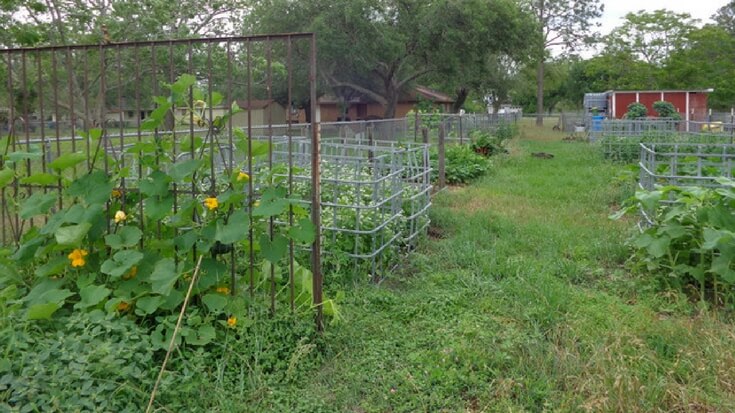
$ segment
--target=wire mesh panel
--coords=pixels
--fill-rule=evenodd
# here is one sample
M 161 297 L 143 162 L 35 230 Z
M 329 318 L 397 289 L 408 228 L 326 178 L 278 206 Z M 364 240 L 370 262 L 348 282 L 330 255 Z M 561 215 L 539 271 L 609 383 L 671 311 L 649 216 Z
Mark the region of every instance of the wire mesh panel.
M 106 235 L 118 235 L 122 226 L 135 226 L 125 248 L 138 247 L 147 256 L 168 257 L 191 267 L 193 257 L 207 251 L 205 287 L 224 283 L 234 295 L 240 277 L 252 295 L 261 286 L 274 310 L 281 287 L 290 285 L 290 296 L 283 300 L 294 306 L 294 267 L 299 264 L 313 272 L 313 301 L 321 302 L 319 236 L 312 244 L 302 237 L 312 256 L 294 264 L 294 239 L 290 239 L 286 256 L 269 252 L 282 240 L 273 223 L 281 217 L 295 226 L 299 218 L 307 219 L 319 231 L 319 202 L 296 218 L 294 209 L 265 210 L 255 204 L 273 202 L 276 194 L 287 203 L 292 183 L 289 178 L 275 183 L 271 178 L 275 171 L 289 168 L 291 159 L 274 160 L 272 146 L 297 134 L 310 141 L 314 149 L 306 193 L 319 200 L 318 127 L 309 130 L 308 138 L 295 127 L 292 115 L 300 105 L 316 113 L 316 48 L 313 34 L 275 35 L 0 50 L 4 88 L 0 101 L 6 115 L 0 120 L 5 136 L 0 142 L 0 243 L 38 250 L 39 245 L 28 246 L 28 239 L 42 240 L 60 251 L 74 247 L 102 261 L 120 264 L 102 246 L 114 249 Z M 90 225 L 76 205 L 104 218 Z M 41 259 L 55 260 L 54 252 L 44 251 Z M 279 277 L 275 269 L 279 263 L 288 270 Z
M 362 139 L 333 138 L 321 140 L 321 208 L 323 212 L 323 246 L 325 254 L 325 267 L 338 273 L 350 273 L 355 278 L 366 277 L 377 279 L 384 277 L 399 261 L 400 256 L 415 246 L 415 242 L 428 226 L 428 209 L 430 205 L 430 170 L 428 162 L 428 146 L 423 144 L 401 143 Z M 306 182 L 309 174 L 311 141 L 304 139 L 276 144 L 274 153 L 276 158 L 294 153 L 295 188 L 294 195 L 307 205 L 307 197 L 299 196 L 300 182 Z

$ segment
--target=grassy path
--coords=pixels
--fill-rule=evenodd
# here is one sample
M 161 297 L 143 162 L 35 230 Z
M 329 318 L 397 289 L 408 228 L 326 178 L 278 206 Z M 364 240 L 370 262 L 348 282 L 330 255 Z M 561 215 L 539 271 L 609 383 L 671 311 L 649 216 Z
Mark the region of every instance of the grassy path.
M 435 223 L 431 238 L 399 278 L 380 286 L 364 286 L 350 293 L 343 306 L 345 322 L 328 330 L 328 354 L 316 372 L 289 385 L 271 388 L 252 406 L 257 411 L 429 412 L 648 411 L 712 412 L 735 411 L 735 339 L 732 327 L 709 315 L 698 315 L 686 301 L 655 292 L 622 268 L 628 251 L 622 246 L 631 223 L 609 221 L 607 217 L 624 195 L 614 178 L 621 168 L 604 163 L 593 149 L 585 144 L 525 138 L 514 143 L 510 157 L 499 161 L 491 175 L 469 187 L 450 189 L 436 198 L 432 219 Z M 538 159 L 529 154 L 542 151 L 554 154 L 554 159 Z

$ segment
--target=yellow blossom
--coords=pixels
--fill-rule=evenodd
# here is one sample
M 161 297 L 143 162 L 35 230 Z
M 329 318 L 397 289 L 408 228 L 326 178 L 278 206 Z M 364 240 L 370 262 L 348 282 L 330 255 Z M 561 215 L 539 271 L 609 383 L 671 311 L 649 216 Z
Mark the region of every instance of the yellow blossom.
M 80 267 L 84 266 L 86 262 L 84 257 L 88 255 L 88 251 L 81 249 L 74 249 L 68 256 L 68 258 L 71 262 L 72 267 Z
M 230 294 L 230 290 L 228 287 L 224 286 L 220 287 L 218 287 L 216 288 L 216 292 L 221 294 L 226 295 Z
M 239 182 L 248 182 L 250 178 L 250 176 L 246 173 L 241 171 L 241 172 L 238 173 L 237 180 Z
M 227 320 L 227 324 L 230 328 L 234 328 L 236 326 L 237 322 L 237 318 L 234 316 L 230 316 Z
M 123 312 L 127 311 L 130 307 L 130 304 L 124 301 L 122 301 L 117 305 L 117 309 L 119 312 Z
M 121 277 L 125 280 L 134 279 L 137 275 L 138 270 L 137 266 L 133 266 L 129 271 L 129 272 Z
M 204 201 L 205 206 L 211 211 L 217 209 L 219 205 L 218 201 L 216 197 L 209 197 L 211 198 L 206 198 Z
M 260 200 L 256 200 L 253 205 L 255 207 L 259 207 L 260 205 Z
M 116 212 L 114 218 L 115 223 L 118 224 L 126 220 L 127 218 L 127 216 L 125 212 L 121 210 L 120 210 Z
M 113 189 L 111 192 L 111 196 L 114 198 L 119 198 L 122 196 L 122 192 L 118 189 Z

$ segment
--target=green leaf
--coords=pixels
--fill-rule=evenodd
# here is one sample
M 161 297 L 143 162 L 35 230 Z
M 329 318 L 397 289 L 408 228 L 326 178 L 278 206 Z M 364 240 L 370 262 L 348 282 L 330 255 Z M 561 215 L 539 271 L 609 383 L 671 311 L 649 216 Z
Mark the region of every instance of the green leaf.
M 15 173 L 13 169 L 9 168 L 5 168 L 1 170 L 0 171 L 0 189 L 4 188 L 6 186 L 12 182 L 15 176 Z
M 140 181 L 140 192 L 149 197 L 158 196 L 166 196 L 169 192 L 169 184 L 171 181 L 171 177 L 160 171 L 154 171 L 144 180 Z
M 72 225 L 58 228 L 54 234 L 57 244 L 64 246 L 79 246 L 84 238 L 87 234 L 92 226 L 91 224 L 87 222 L 76 225 Z
M 102 285 L 90 285 L 81 289 L 79 293 L 81 298 L 81 301 L 75 304 L 74 307 L 76 309 L 84 309 L 98 305 L 103 300 L 111 294 L 111 290 L 107 288 Z
M 168 174 L 172 179 L 175 182 L 179 183 L 190 177 L 203 163 L 203 161 L 198 159 L 190 159 L 185 161 L 175 163 L 170 169 Z
M 116 233 L 105 236 L 105 241 L 106 245 L 113 249 L 118 249 L 135 246 L 139 242 L 142 237 L 142 231 L 138 227 L 130 226 L 126 226 L 119 229 Z
M 726 254 L 721 254 L 714 259 L 712 263 L 711 272 L 719 275 L 723 280 L 731 285 L 731 286 L 735 284 L 735 271 L 731 268 L 732 262 L 733 257 Z
M 316 228 L 310 219 L 304 218 L 299 221 L 297 226 L 293 226 L 289 228 L 288 233 L 289 235 L 295 242 L 305 244 L 310 244 L 314 242 L 316 234 Z
M 47 185 L 52 185 L 57 183 L 60 178 L 59 176 L 47 173 L 37 173 L 21 179 L 20 183 L 24 184 Z M 0 178 L 0 188 L 2 187 L 1 176 Z
M 217 222 L 217 228 L 215 238 L 218 241 L 225 244 L 229 244 L 241 241 L 248 237 L 249 220 L 245 211 L 240 210 L 235 212 L 230 216 L 227 224 L 223 224 L 223 219 L 219 219 Z
M 114 279 L 122 277 L 125 274 L 135 265 L 139 263 L 143 258 L 144 254 L 138 251 L 130 250 L 117 251 L 110 259 L 104 261 L 100 269 L 102 273 L 110 275 Z
M 60 156 L 48 164 L 49 167 L 60 172 L 75 166 L 87 160 L 86 154 L 79 152 L 74 153 L 67 153 Z
M 34 273 L 37 277 L 42 278 L 51 276 L 59 274 L 64 271 L 69 264 L 68 258 L 64 256 L 59 256 L 52 259 L 47 263 L 38 267 Z
M 172 291 L 176 282 L 179 277 L 174 260 L 170 258 L 166 258 L 157 262 L 153 272 L 150 277 L 153 292 L 161 295 L 166 296 Z
M 211 343 L 216 337 L 216 331 L 212 325 L 204 324 L 192 330 L 194 334 L 190 334 L 186 336 L 186 342 L 191 345 L 202 346 Z
M 55 203 L 57 199 L 57 194 L 53 193 L 54 192 L 44 193 L 39 192 L 32 195 L 23 202 L 20 209 L 20 217 L 23 219 L 29 219 L 38 215 L 43 215 L 47 214 L 49 210 Z
M 52 303 L 37 304 L 32 306 L 28 309 L 27 315 L 27 319 L 32 320 L 46 320 L 50 319 L 55 312 L 61 307 L 59 304 L 50 302 Z
M 188 89 L 196 83 L 196 77 L 190 74 L 183 74 L 170 86 L 173 94 L 180 95 L 186 94 L 188 91 Z
M 668 252 L 668 248 L 670 244 L 671 239 L 667 236 L 663 236 L 659 238 L 655 238 L 647 248 L 649 253 L 656 258 L 660 258 L 664 256 Z
M 160 296 L 148 296 L 140 298 L 136 301 L 135 306 L 135 312 L 137 315 L 144 316 L 152 314 L 163 304 L 164 298 Z
M 21 151 L 12 152 L 6 155 L 5 157 L 8 161 L 17 163 L 17 162 L 25 160 L 38 160 L 43 157 L 43 153 L 37 148 L 32 148 L 32 150 L 27 152 Z
M 174 202 L 173 196 L 168 196 L 161 198 L 147 198 L 144 207 L 145 216 L 154 221 L 158 221 L 168 215 L 172 210 Z
M 285 188 L 274 188 L 272 187 L 265 190 L 258 206 L 253 209 L 253 215 L 258 216 L 269 217 L 279 215 L 283 213 L 287 210 L 289 203 L 285 198 L 287 192 Z
M 211 312 L 218 313 L 222 311 L 226 307 L 227 303 L 227 298 L 221 294 L 215 293 L 210 293 L 202 296 L 202 301 L 207 307 Z
M 184 255 L 190 253 L 191 249 L 197 241 L 198 235 L 197 231 L 189 230 L 174 238 L 174 245 L 179 249 L 179 253 Z
M 285 237 L 279 234 L 274 236 L 273 241 L 271 241 L 267 234 L 262 234 L 260 238 L 260 245 L 262 254 L 265 259 L 274 264 L 281 260 L 285 255 L 287 251 L 288 241 Z
M 85 175 L 72 182 L 67 191 L 68 195 L 79 197 L 89 205 L 96 204 L 104 204 L 110 197 L 114 184 L 104 171 L 94 171 Z

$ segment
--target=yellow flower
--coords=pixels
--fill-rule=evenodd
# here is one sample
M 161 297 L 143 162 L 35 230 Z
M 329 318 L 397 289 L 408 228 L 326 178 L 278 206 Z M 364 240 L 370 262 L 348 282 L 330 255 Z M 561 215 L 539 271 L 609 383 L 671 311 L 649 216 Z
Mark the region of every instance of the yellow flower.
M 86 262 L 84 257 L 88 255 L 88 251 L 81 249 L 75 249 L 68 255 L 68 258 L 71 262 L 71 267 L 80 267 L 84 266 Z
M 218 287 L 216 288 L 216 292 L 221 294 L 226 295 L 230 294 L 230 290 L 228 287 L 224 286 L 220 287 Z
M 256 200 L 253 205 L 255 207 L 259 207 L 260 205 L 260 200 Z
M 246 173 L 241 171 L 241 172 L 238 173 L 237 180 L 239 182 L 248 182 L 250 178 L 250 176 Z
M 117 311 L 122 312 L 129 310 L 130 306 L 130 304 L 124 301 L 121 301 L 117 306 Z
M 121 222 L 125 221 L 127 218 L 127 216 L 125 212 L 121 210 L 120 210 L 116 212 L 114 218 L 115 223 L 118 224 Z
M 121 277 L 125 280 L 134 279 L 137 275 L 138 270 L 137 266 L 133 266 L 129 271 L 129 272 Z
M 227 320 L 227 324 L 230 328 L 234 328 L 236 326 L 237 322 L 237 318 L 234 316 L 230 316 Z
M 111 192 L 111 196 L 114 198 L 120 198 L 122 196 L 122 192 L 121 191 L 117 189 L 113 189 Z
M 205 206 L 211 211 L 217 209 L 219 205 L 218 201 L 216 197 L 209 197 L 211 198 L 206 198 L 204 201 Z

